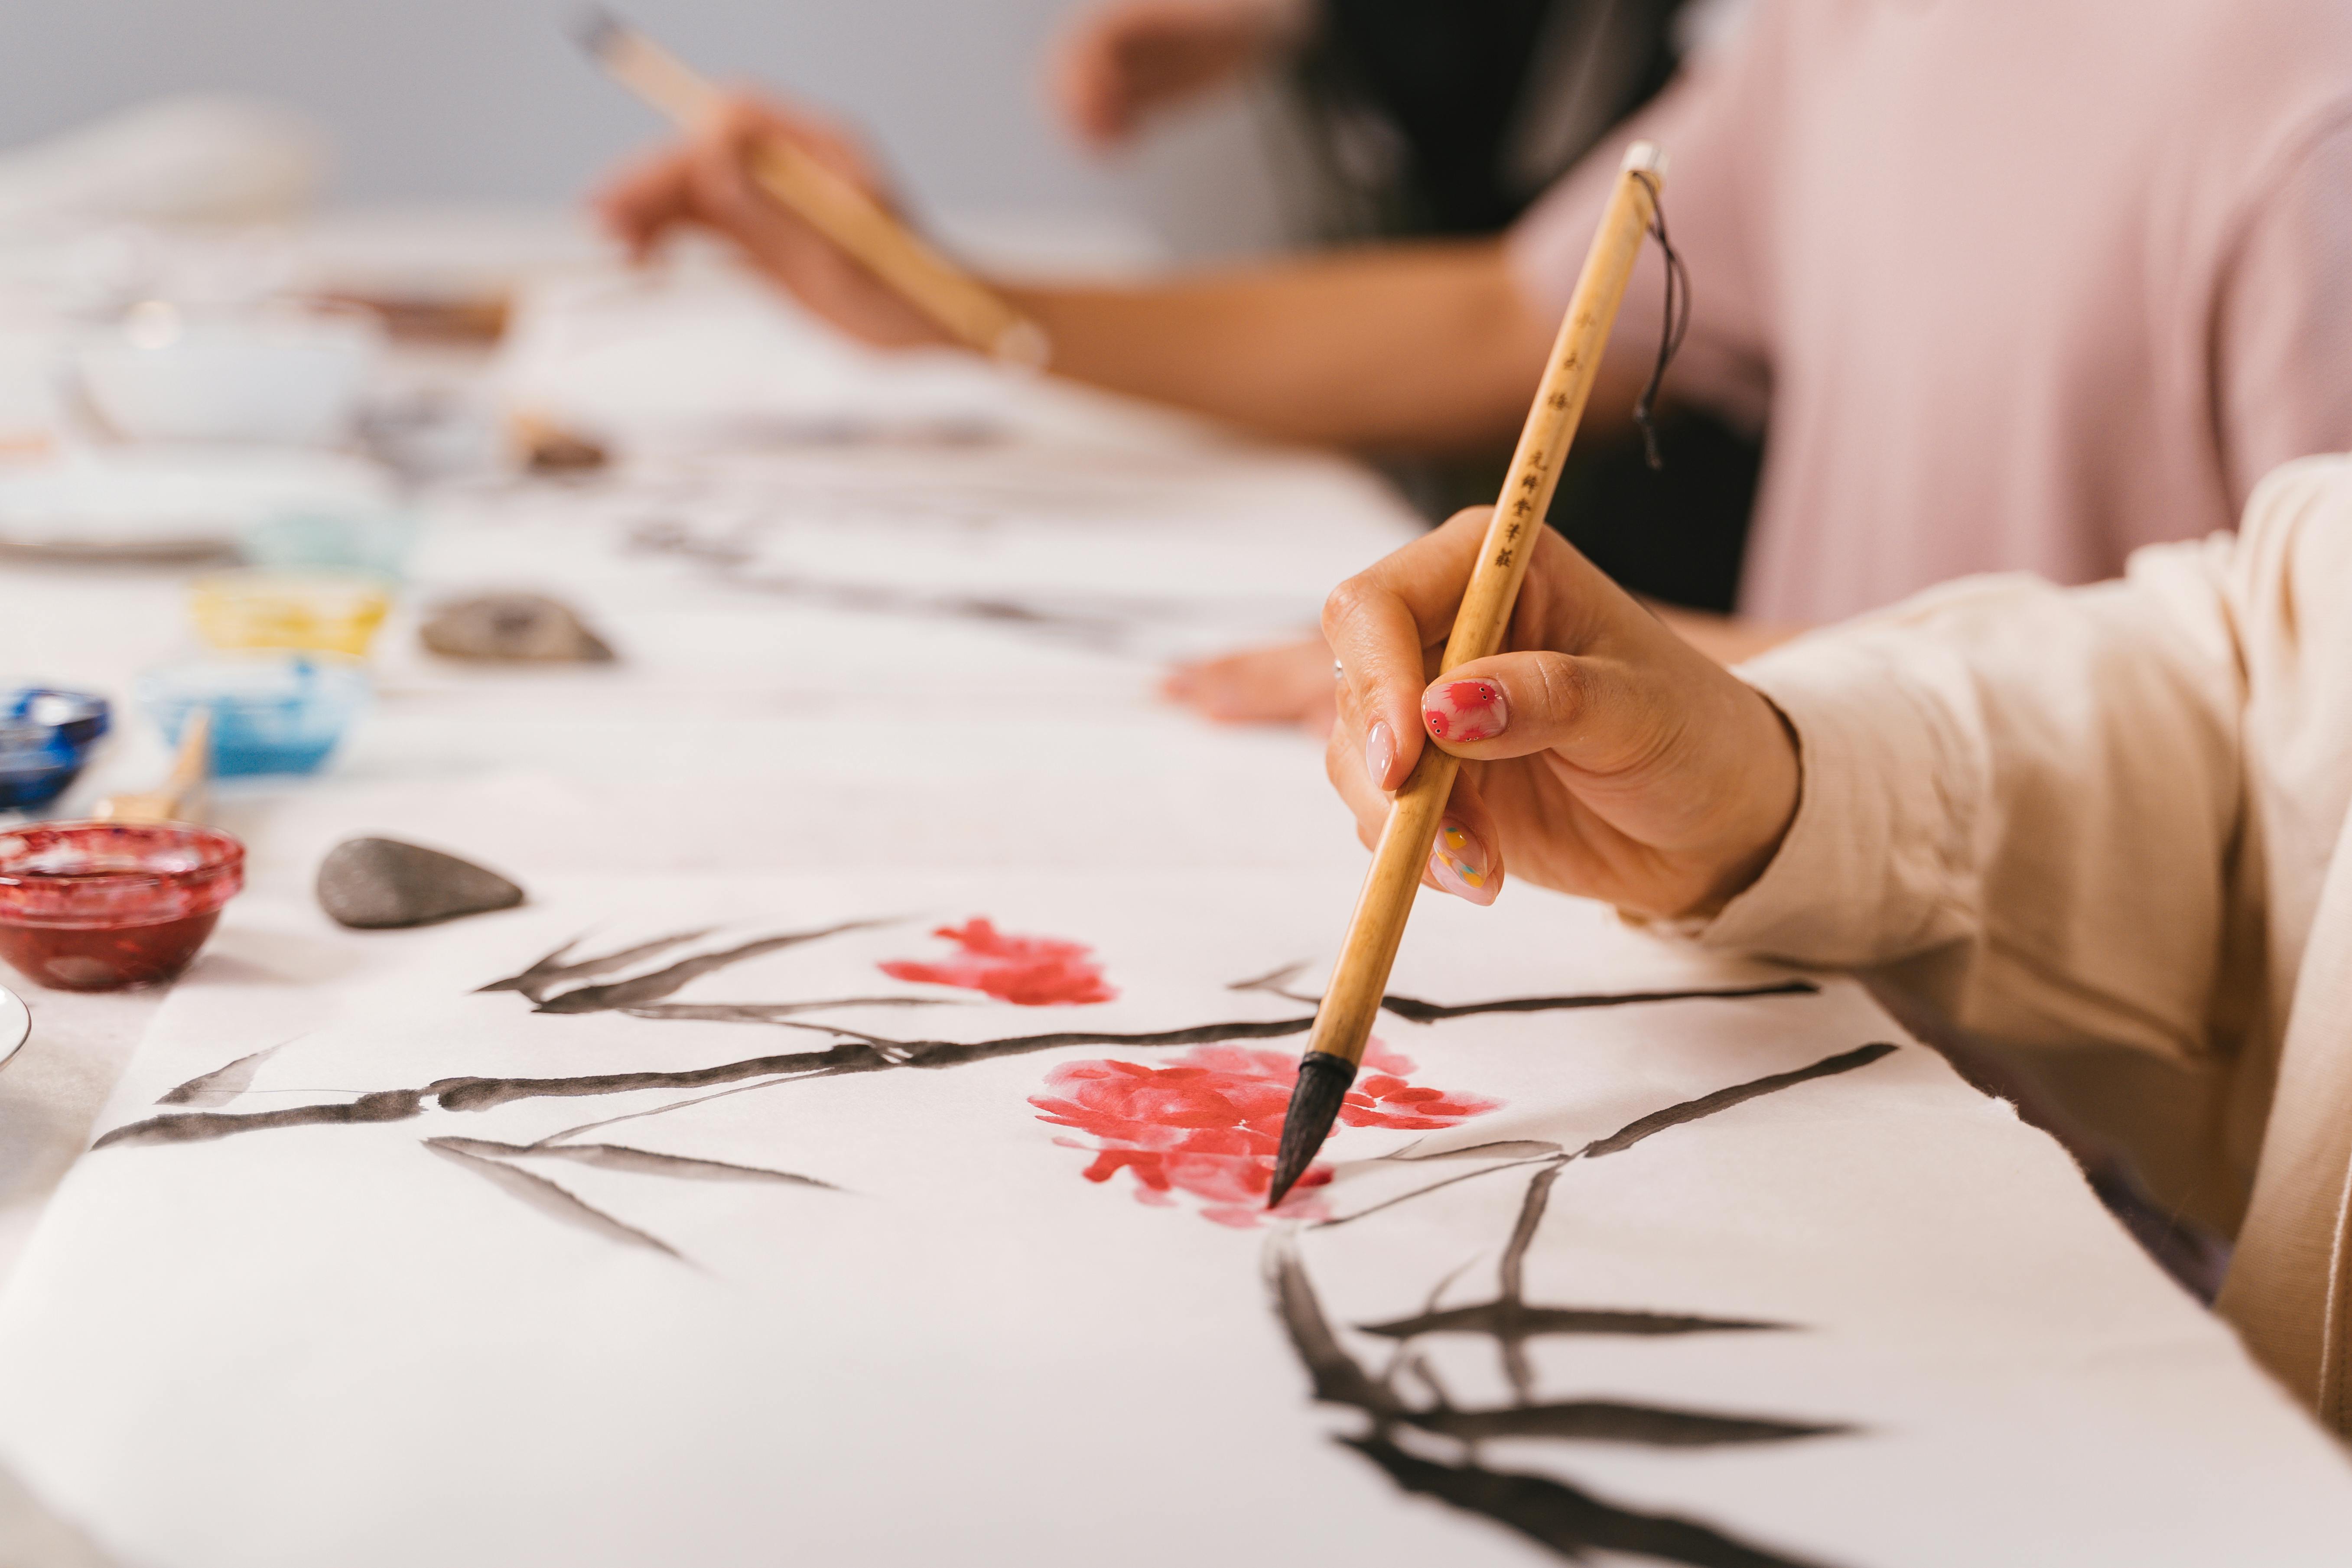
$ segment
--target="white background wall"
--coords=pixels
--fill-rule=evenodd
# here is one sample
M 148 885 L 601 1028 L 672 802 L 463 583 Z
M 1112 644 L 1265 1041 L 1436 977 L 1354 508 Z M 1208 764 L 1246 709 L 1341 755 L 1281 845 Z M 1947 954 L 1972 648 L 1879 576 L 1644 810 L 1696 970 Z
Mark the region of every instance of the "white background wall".
M 0 0 L 0 145 L 17 143 L 161 93 L 231 89 L 299 107 L 327 128 L 339 150 L 332 200 L 569 202 L 608 163 L 661 133 L 654 118 L 598 75 L 572 42 L 576 0 Z M 1167 129 L 1138 154 L 1108 167 L 1077 152 L 1049 119 L 1042 89 L 1043 47 L 1075 0 L 625 0 L 615 9 L 717 77 L 762 81 L 841 112 L 867 130 L 918 205 L 952 214 L 1008 211 L 1142 220 L 1184 256 L 1264 248 L 1280 232 L 1270 184 L 1247 109 L 1234 101 Z

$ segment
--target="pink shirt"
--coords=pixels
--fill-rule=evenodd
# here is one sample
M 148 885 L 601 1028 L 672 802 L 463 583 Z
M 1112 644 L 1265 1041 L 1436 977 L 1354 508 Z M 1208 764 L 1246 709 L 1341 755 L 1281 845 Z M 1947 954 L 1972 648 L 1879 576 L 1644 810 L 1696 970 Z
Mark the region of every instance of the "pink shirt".
M 1773 621 L 1840 619 L 1963 574 L 2023 568 L 2067 584 L 2115 575 L 2134 547 L 2228 529 L 2260 476 L 2286 458 L 2352 447 L 2352 4 L 2315 0 L 1762 0 L 1738 36 L 1693 68 L 1611 144 L 1596 151 L 1522 220 L 1509 242 L 1520 286 L 1549 312 L 1563 308 L 1626 140 L 1647 136 L 1669 150 L 1666 217 L 1696 282 L 1693 334 L 1667 384 L 1676 396 L 1769 426 L 1766 460 L 1740 598 L 1743 611 Z M 1628 299 L 1611 352 L 1644 359 L 1654 350 L 1660 272 L 1653 252 Z

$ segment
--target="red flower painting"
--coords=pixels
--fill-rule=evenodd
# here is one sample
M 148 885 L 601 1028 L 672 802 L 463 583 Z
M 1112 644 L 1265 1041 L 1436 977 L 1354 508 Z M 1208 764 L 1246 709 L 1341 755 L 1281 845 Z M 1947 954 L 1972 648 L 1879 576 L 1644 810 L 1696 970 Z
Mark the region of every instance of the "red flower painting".
M 979 991 L 1002 1001 L 1026 1006 L 1098 1004 L 1114 1000 L 1119 993 L 1108 983 L 1088 945 L 1066 939 L 1000 932 L 987 917 L 974 916 L 961 926 L 941 926 L 930 934 L 955 942 L 959 951 L 951 957 L 935 961 L 901 960 L 880 963 L 882 972 L 899 980 L 948 985 Z
M 1042 1121 L 1092 1134 L 1097 1144 L 1058 1139 L 1066 1146 L 1090 1149 L 1097 1156 L 1083 1173 L 1089 1182 L 1107 1183 L 1122 1168 L 1134 1173 L 1139 1202 L 1168 1207 L 1178 1190 L 1205 1201 L 1202 1216 L 1223 1225 L 1247 1228 L 1264 1220 L 1279 1135 L 1297 1071 L 1296 1053 L 1226 1045 L 1196 1047 L 1162 1067 L 1105 1059 L 1064 1064 L 1047 1074 L 1047 1093 L 1031 1097 Z M 1349 1126 L 1413 1130 L 1441 1130 L 1498 1108 L 1499 1100 L 1411 1084 L 1413 1063 L 1374 1040 L 1366 1052 L 1365 1071 L 1345 1099 L 1339 1119 Z M 1325 1211 L 1311 1191 L 1331 1180 L 1328 1165 L 1312 1166 L 1276 1214 L 1286 1218 L 1320 1218 Z

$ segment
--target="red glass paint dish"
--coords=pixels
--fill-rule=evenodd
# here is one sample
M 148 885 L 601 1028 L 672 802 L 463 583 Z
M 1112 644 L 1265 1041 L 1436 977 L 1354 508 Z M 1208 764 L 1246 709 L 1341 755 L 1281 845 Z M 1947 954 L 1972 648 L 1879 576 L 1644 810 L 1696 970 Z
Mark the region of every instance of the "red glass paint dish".
M 216 925 L 220 910 L 243 886 L 244 847 L 228 835 L 184 824 L 66 822 L 39 824 L 0 834 L 0 957 L 37 984 L 63 990 L 106 991 L 170 980 L 191 963 Z

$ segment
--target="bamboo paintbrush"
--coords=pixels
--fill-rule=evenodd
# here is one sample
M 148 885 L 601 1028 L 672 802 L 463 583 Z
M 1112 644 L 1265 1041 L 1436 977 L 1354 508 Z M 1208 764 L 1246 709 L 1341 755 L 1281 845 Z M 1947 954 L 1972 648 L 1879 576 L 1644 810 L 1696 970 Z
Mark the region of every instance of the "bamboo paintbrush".
M 1535 397 L 1444 654 L 1441 671 L 1499 652 L 1538 530 L 1541 527 L 1645 234 L 1653 226 L 1665 160 L 1654 145 L 1639 142 L 1630 149 L 1591 246 Z M 1396 793 L 1309 1037 L 1281 1134 L 1268 1206 L 1278 1205 L 1320 1151 L 1356 1075 L 1461 762 L 1427 743 L 1415 767 Z
M 96 816 L 101 820 L 134 823 L 194 822 L 200 816 L 205 784 L 211 772 L 214 716 L 210 707 L 197 707 L 186 718 L 171 771 L 162 786 L 155 790 L 107 797 L 97 805 Z
M 1035 367 L 1046 363 L 1050 344 L 1041 327 L 909 230 L 861 190 L 786 140 L 764 141 L 753 156 L 751 172 L 760 185 L 960 342 L 1003 361 Z M 725 100 L 716 87 L 646 37 L 599 10 L 583 16 L 579 39 L 609 74 L 688 131 L 698 127 Z

